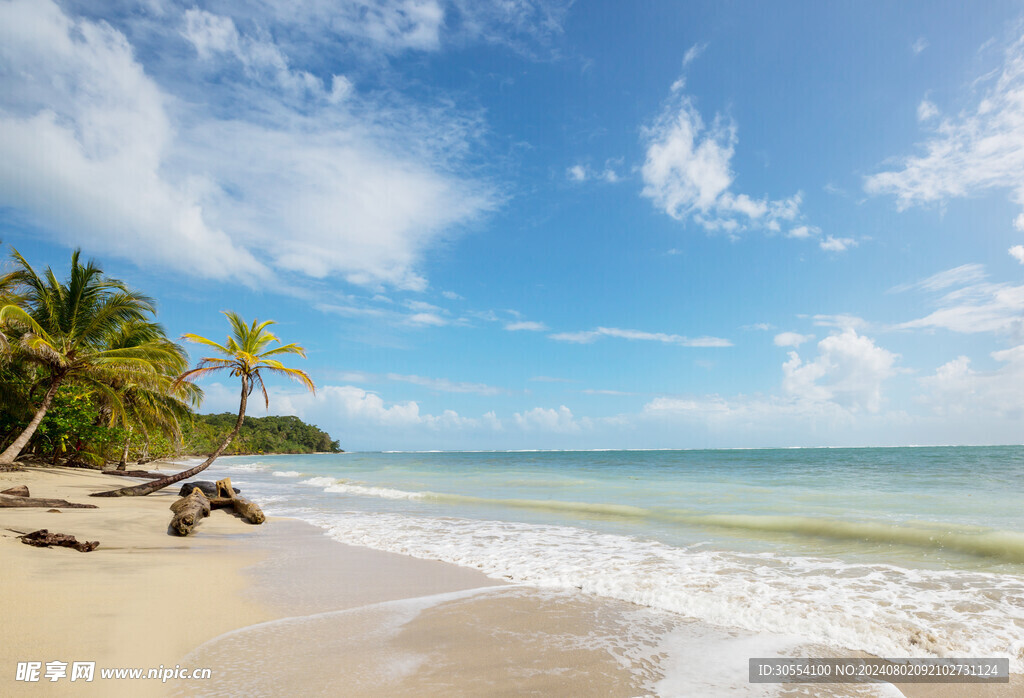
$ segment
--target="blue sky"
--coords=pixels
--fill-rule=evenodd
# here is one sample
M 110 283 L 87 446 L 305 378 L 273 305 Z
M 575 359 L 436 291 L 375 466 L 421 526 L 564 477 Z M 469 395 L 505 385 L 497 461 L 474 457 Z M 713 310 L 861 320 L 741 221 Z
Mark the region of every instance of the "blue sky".
M 1019 2 L 951 3 L 554 2 L 543 0 L 300 0 L 291 3 L 1 0 L 0 16 L 0 237 L 38 265 L 63 269 L 74 247 L 102 261 L 106 271 L 157 297 L 168 333 L 225 337 L 224 309 L 277 321 L 281 338 L 305 345 L 317 396 L 272 381 L 270 413 L 296 414 L 327 429 L 349 449 L 629 448 L 1020 443 L 1024 400 L 1024 7 Z M 236 388 L 228 379 L 206 383 L 205 412 L 236 409 Z

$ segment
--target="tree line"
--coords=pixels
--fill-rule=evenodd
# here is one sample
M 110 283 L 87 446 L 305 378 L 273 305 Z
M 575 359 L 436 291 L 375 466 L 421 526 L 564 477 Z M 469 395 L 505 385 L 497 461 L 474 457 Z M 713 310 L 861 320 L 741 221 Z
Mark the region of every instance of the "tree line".
M 236 312 L 224 311 L 232 330 L 223 344 L 191 333 L 182 337 L 214 351 L 189 370 L 188 354 L 156 321 L 155 301 L 104 273 L 95 261 L 82 262 L 79 250 L 72 254 L 69 273 L 62 279 L 50 268 L 38 273 L 20 253 L 11 249 L 12 269 L 0 277 L 0 469 L 11 468 L 19 457 L 30 455 L 56 463 L 98 465 L 117 460 L 122 470 L 130 460 L 146 461 L 163 456 L 202 453 L 210 455 L 201 465 L 157 481 L 106 493 L 111 496 L 147 494 L 204 469 L 224 452 L 299 452 L 340 450 L 329 435 L 292 417 L 266 417 L 242 432 L 248 396 L 258 388 L 269 407 L 262 373 L 281 374 L 315 391 L 312 380 L 304 371 L 284 366 L 278 357 L 290 354 L 305 357 L 302 346 L 283 343 L 268 329 L 272 321 L 246 323 Z M 238 415 L 196 415 L 204 394 L 193 380 L 224 369 L 242 382 Z

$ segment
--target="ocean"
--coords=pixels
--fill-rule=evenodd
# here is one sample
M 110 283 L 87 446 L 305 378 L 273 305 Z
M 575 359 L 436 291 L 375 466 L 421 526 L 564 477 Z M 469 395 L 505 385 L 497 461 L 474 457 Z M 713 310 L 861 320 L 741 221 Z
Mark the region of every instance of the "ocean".
M 1011 672 L 1024 673 L 1024 446 L 976 447 L 648 451 L 403 452 L 223 457 L 208 472 L 209 480 L 228 476 L 269 514 L 305 519 L 341 542 L 479 569 L 492 577 L 547 590 L 570 591 L 629 602 L 650 613 L 693 620 L 736 637 L 772 640 L 758 647 L 807 646 L 892 657 L 1010 657 Z

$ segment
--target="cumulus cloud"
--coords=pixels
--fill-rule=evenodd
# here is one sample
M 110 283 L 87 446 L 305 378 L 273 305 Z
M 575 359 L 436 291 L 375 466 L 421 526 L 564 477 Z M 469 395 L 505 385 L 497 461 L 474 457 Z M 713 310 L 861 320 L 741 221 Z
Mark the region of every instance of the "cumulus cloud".
M 851 328 L 823 339 L 817 344 L 818 356 L 805 362 L 795 351 L 788 352 L 789 360 L 783 364 L 783 389 L 787 395 L 815 402 L 833 402 L 848 409 L 877 413 L 883 404 L 882 383 L 896 373 L 895 364 L 899 356 L 877 345 L 872 339 L 859 335 Z
M 869 176 L 865 179 L 865 190 L 870 194 L 894 194 L 900 211 L 912 206 L 973 195 L 990 190 L 1007 190 L 1015 203 L 1024 205 L 1024 78 L 1024 36 L 1006 48 L 1001 68 L 973 106 L 932 126 L 926 140 L 920 144 L 921 154 L 903 157 L 898 167 Z M 919 107 L 919 117 L 923 114 L 927 123 L 933 123 L 934 105 Z
M 655 206 L 677 220 L 693 220 L 708 231 L 721 231 L 731 234 L 750 228 L 761 228 L 774 231 L 780 230 L 783 223 L 795 221 L 799 216 L 802 196 L 799 192 L 786 199 L 770 200 L 731 191 L 735 177 L 731 167 L 731 161 L 738 141 L 736 124 L 718 115 L 709 126 L 705 123 L 690 97 L 681 92 L 682 85 L 678 83 L 672 87 L 674 93 L 653 125 L 645 129 L 646 155 L 641 171 L 644 184 L 642 195 L 651 199 Z
M 1008 253 L 1021 264 L 1024 264 L 1024 245 L 1016 245 L 1008 248 Z
M 938 415 L 988 414 L 1019 420 L 1024 414 L 1024 392 L 1020 388 L 1024 383 L 1024 345 L 1011 348 L 991 353 L 992 358 L 1003 365 L 992 371 L 977 371 L 971 368 L 971 360 L 965 356 L 960 356 L 939 367 L 933 375 L 920 378 L 919 382 L 926 392 L 923 400 Z
M 0 189 L 0 204 L 72 245 L 88 234 L 92 249 L 193 274 L 259 283 L 285 273 L 320 278 L 337 274 L 352 283 L 422 290 L 427 284 L 416 269 L 426 250 L 497 204 L 493 188 L 476 178 L 457 175 L 461 154 L 480 128 L 475 116 L 399 102 L 383 105 L 356 94 L 347 77 L 334 75 L 328 86 L 306 71 L 293 67 L 283 49 L 265 36 L 245 37 L 231 18 L 193 9 L 182 16 L 182 30 L 198 63 L 183 63 L 197 80 L 209 82 L 210 103 L 178 100 L 155 81 L 124 34 L 104 23 L 71 17 L 49 0 L 0 4 Z M 219 109 L 226 89 L 233 100 L 230 118 Z M 243 67 L 239 75 L 227 69 L 228 62 Z
M 589 419 L 577 420 L 568 407 L 562 405 L 557 409 L 537 407 L 530 410 L 513 414 L 513 421 L 519 427 L 527 431 L 542 431 L 550 433 L 577 433 L 591 426 Z
M 703 337 L 691 338 L 675 334 L 657 333 L 627 329 L 599 327 L 594 330 L 587 331 L 558 333 L 550 335 L 552 340 L 575 343 L 591 343 L 602 337 L 613 337 L 631 340 L 652 341 L 690 347 L 730 347 L 733 343 L 726 339 L 714 337 Z

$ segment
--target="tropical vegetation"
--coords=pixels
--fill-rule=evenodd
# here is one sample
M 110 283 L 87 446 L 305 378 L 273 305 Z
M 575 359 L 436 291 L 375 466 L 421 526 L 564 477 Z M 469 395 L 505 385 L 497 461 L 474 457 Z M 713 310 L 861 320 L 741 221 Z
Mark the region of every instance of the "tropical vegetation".
M 105 273 L 95 261 L 82 262 L 80 251 L 73 252 L 68 273 L 62 278 L 50 267 L 38 273 L 17 250 L 12 250 L 9 264 L 0 276 L 0 469 L 9 469 L 19 457 L 60 464 L 99 467 L 115 462 L 119 468 L 170 456 L 210 454 L 200 471 L 221 454 L 280 452 L 297 453 L 341 450 L 328 434 L 293 417 L 253 418 L 243 424 L 248 396 L 258 388 L 269 406 L 263 374 L 280 374 L 315 389 L 309 375 L 280 363 L 282 355 L 305 354 L 297 344 L 282 344 L 270 330 L 271 321 L 245 323 L 236 313 L 226 313 L 233 332 L 223 345 L 193 334 L 184 338 L 214 350 L 215 356 L 204 358 L 190 371 L 187 351 L 169 337 L 156 319 L 155 301 Z M 238 414 L 196 415 L 203 396 L 194 379 L 223 369 L 241 381 L 241 400 Z

